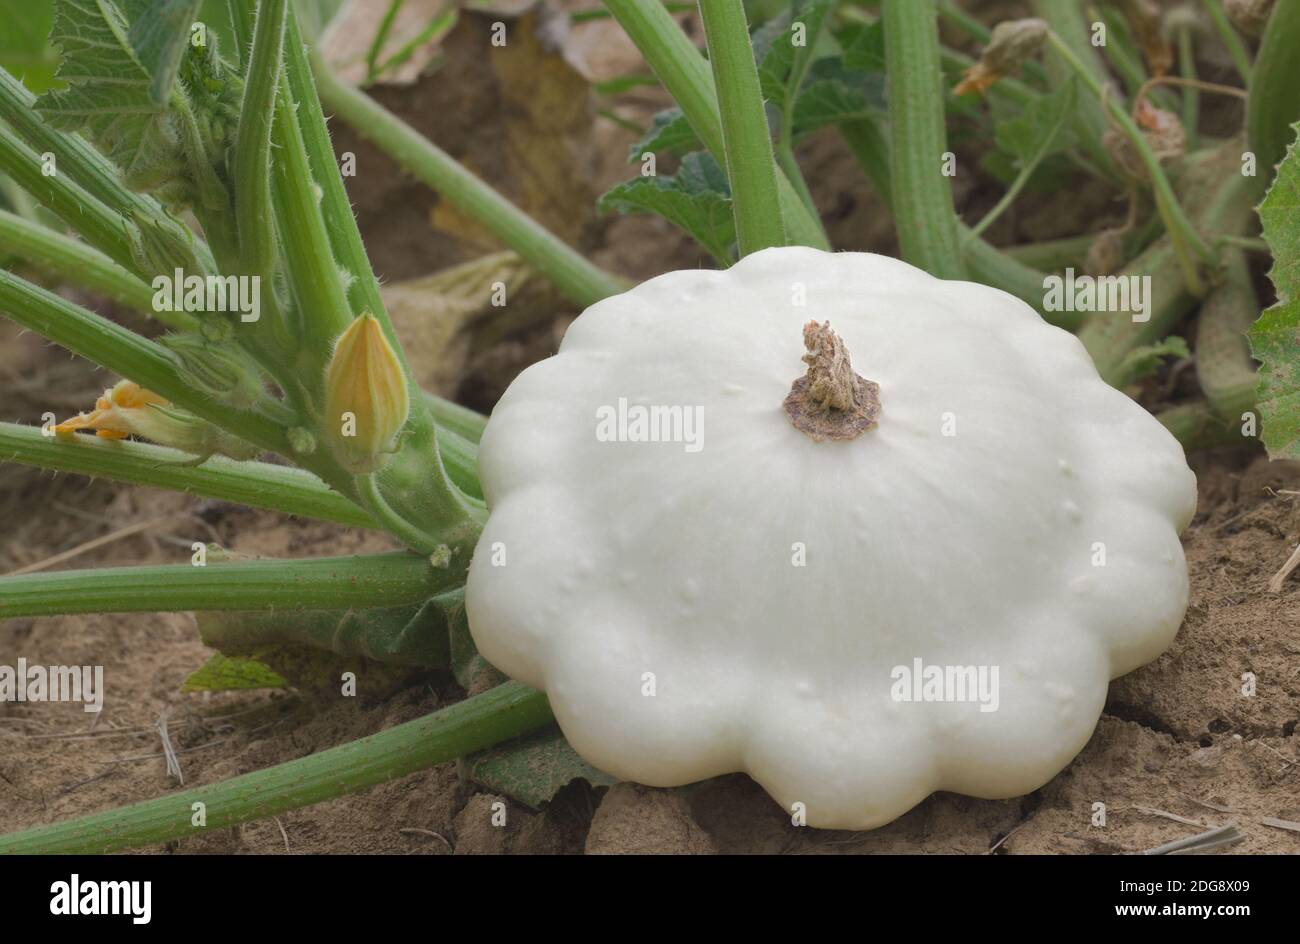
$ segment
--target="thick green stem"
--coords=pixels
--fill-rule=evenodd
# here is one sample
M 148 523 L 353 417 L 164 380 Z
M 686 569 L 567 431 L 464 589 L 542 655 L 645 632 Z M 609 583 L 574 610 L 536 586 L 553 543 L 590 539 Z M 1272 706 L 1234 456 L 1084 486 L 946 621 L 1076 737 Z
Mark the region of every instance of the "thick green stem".
M 1226 257 L 1226 271 L 1224 281 L 1206 297 L 1201 309 L 1196 338 L 1196 367 L 1200 385 L 1213 411 L 1224 421 L 1240 423 L 1241 414 L 1254 406 L 1258 378 L 1245 332 L 1260 313 L 1244 252 L 1231 250 Z
M 1252 181 L 1255 194 L 1261 197 L 1272 182 L 1276 166 L 1281 163 L 1294 136 L 1292 126 L 1300 117 L 1300 30 L 1300 4 L 1294 0 L 1280 0 L 1274 6 L 1260 44 L 1250 78 L 1246 120 L 1248 143 L 1257 160 L 1257 169 Z
M 172 245 L 171 255 L 178 257 L 193 253 L 206 273 L 216 271 L 212 255 L 207 245 L 167 213 L 153 197 L 128 190 L 121 182 L 118 169 L 103 155 L 78 135 L 61 132 L 44 123 L 35 110 L 36 97 L 4 69 L 0 67 L 0 123 L 6 123 L 34 152 L 55 154 L 59 175 L 68 177 L 103 205 L 129 219 L 135 214 L 154 222 L 158 229 L 156 236 Z M 147 280 L 160 273 L 137 270 L 129 258 L 117 260 Z M 97 248 L 113 257 L 109 246 L 96 243 Z
M 1177 438 L 1187 452 L 1229 445 L 1239 445 L 1248 441 L 1242 434 L 1240 421 L 1226 421 L 1215 412 L 1206 401 L 1198 400 L 1167 409 L 1157 414 L 1156 418 Z M 1253 398 L 1242 410 L 1251 409 Z
M 722 123 L 725 164 L 731 188 L 739 252 L 741 256 L 767 248 L 784 245 L 786 240 L 778 202 L 774 156 L 742 0 L 703 0 L 700 4 Z
M 373 474 L 357 475 L 356 483 L 359 499 L 374 518 L 411 549 L 426 555 L 433 554 L 441 542 L 395 512 L 388 504 L 379 490 Z
M 282 813 L 399 778 L 527 733 L 554 721 L 544 694 L 515 682 L 510 682 L 429 715 L 358 740 L 273 767 L 214 784 L 48 826 L 0 837 L 0 854 L 104 853 L 172 840 Z M 206 819 L 203 826 L 195 826 L 195 803 L 202 803 Z
M 427 557 L 405 553 L 294 560 L 243 560 L 209 561 L 205 567 L 188 564 L 135 566 L 35 573 L 0 577 L 0 619 L 86 613 L 172 612 L 199 610 L 312 609 L 389 606 L 417 602 L 448 591 L 463 583 L 464 569 L 434 567 Z
M 1239 75 L 1244 83 L 1249 83 L 1252 69 L 1250 54 L 1246 46 L 1227 17 L 1219 0 L 1203 0 L 1203 4 Z
M 217 403 L 198 391 L 180 376 L 175 359 L 159 345 L 115 323 L 0 269 L 0 310 L 14 321 L 71 351 L 136 382 L 195 414 L 264 449 L 291 454 L 283 426 L 262 413 L 241 411 Z
M 329 487 L 317 477 L 301 469 L 258 462 L 242 462 L 215 455 L 197 467 L 192 464 L 193 457 L 170 448 L 128 440 L 114 441 L 83 435 L 74 439 L 46 436 L 37 428 L 0 422 L 0 459 L 45 469 L 76 473 L 140 485 L 153 486 L 355 527 L 379 527 L 365 511 Z
M 598 268 L 433 144 L 360 91 L 338 79 L 319 59 L 312 59 L 321 99 L 331 110 L 415 176 L 487 229 L 558 287 L 568 297 L 583 307 L 627 289 L 629 284 Z
M 4 210 L 0 210 L 0 252 L 14 255 L 47 274 L 105 296 L 155 318 L 175 330 L 193 330 L 197 323 L 193 316 L 183 311 L 156 311 L 153 305 L 154 289 L 134 274 L 86 243 Z
M 705 147 L 720 164 L 725 164 L 722 123 L 711 69 L 708 62 L 686 35 L 663 4 L 644 0 L 605 0 L 605 5 L 643 56 L 653 72 L 672 97 Z M 805 204 L 788 177 L 782 172 L 777 175 L 778 195 L 787 239 L 792 244 L 826 249 L 830 247 L 820 223 Z
M 334 342 L 353 320 L 353 314 L 344 292 L 343 277 L 335 258 L 318 199 L 317 178 L 338 174 L 332 158 L 328 166 L 312 167 L 298 121 L 298 107 L 287 87 L 282 84 L 277 87 L 274 129 L 273 200 L 285 263 L 284 267 L 303 318 L 301 329 L 316 366 L 323 370 Z
M 427 392 L 424 396 L 440 429 L 452 432 L 466 440 L 471 444 L 477 444 L 480 440 L 487 423 L 487 418 L 476 411 Z
M 19 185 L 64 222 L 120 265 L 134 270 L 135 266 L 128 234 L 130 223 L 73 181 L 71 176 L 58 171 L 57 162 L 53 173 L 46 173 L 41 155 L 34 151 L 9 128 L 0 125 L 0 170 L 14 179 Z
M 251 57 L 245 73 L 246 78 L 235 151 L 234 171 L 235 205 L 241 264 L 246 272 L 259 275 L 269 284 L 277 258 L 271 189 L 270 158 L 275 99 L 279 79 L 288 0 L 263 0 L 258 6 Z
M 966 278 L 966 269 L 958 243 L 957 219 L 945 167 L 954 159 L 947 150 L 944 108 L 945 93 L 940 66 L 936 14 L 933 0 L 884 0 L 882 5 L 889 98 L 892 202 L 902 258 L 946 280 Z

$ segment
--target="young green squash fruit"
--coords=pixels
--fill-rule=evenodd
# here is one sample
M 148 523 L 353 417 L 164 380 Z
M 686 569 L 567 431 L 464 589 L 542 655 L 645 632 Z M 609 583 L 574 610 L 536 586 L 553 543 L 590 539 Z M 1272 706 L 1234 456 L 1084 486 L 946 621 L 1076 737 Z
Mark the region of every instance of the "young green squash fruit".
M 584 760 L 620 778 L 658 786 L 679 785 L 734 771 L 747 771 L 786 809 L 818 827 L 865 829 L 887 824 L 937 789 L 996 799 L 1032 792 L 1060 771 L 1088 741 L 1104 704 L 1108 681 L 1154 658 L 1171 642 L 1188 603 L 1187 572 L 1178 536 L 1195 511 L 1196 485 L 1179 443 L 1139 405 L 1102 381 L 1081 344 L 1008 294 L 980 284 L 939 280 L 901 261 L 876 255 L 781 247 L 752 254 L 726 271 L 674 271 L 591 307 L 571 325 L 557 355 L 526 370 L 499 401 L 482 440 L 479 469 L 491 513 L 471 567 L 465 604 L 480 653 L 506 674 L 546 692 L 564 734 Z

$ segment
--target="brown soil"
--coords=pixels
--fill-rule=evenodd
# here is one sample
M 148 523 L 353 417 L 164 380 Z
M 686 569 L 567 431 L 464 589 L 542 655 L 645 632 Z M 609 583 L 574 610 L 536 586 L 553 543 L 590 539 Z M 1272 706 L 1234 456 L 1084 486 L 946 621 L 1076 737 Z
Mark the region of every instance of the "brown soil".
M 1257 450 L 1244 449 L 1192 457 L 1200 482 L 1200 511 L 1184 538 L 1193 587 L 1190 610 L 1173 647 L 1155 662 L 1113 683 L 1105 713 L 1085 751 L 1051 783 L 1028 797 L 994 802 L 938 793 L 886 828 L 859 835 L 797 828 L 750 779 L 740 774 L 666 792 L 623 784 L 604 791 L 572 783 L 541 813 L 482 792 L 463 780 L 454 762 L 312 808 L 172 843 L 167 850 L 188 853 L 796 852 L 1132 853 L 1233 821 L 1247 837 L 1230 852 L 1300 852 L 1300 833 L 1264 824 L 1266 818 L 1300 821 L 1300 572 L 1277 595 L 1266 592 L 1268 579 L 1290 554 L 1300 528 L 1299 463 L 1268 462 Z M 205 784 L 309 754 L 419 716 L 461 696 L 451 680 L 435 672 L 400 690 L 321 700 L 284 693 L 180 694 L 180 684 L 209 657 L 188 613 L 16 619 L 0 623 L 0 663 L 103 664 L 109 699 L 97 723 L 75 705 L 0 704 L 0 833 L 157 796 L 179 786 L 166 772 L 157 725 L 164 714 L 187 786 Z M 504 96 L 511 84 L 483 74 L 468 85 L 429 79 L 382 93 L 386 103 L 615 270 L 635 279 L 700 262 L 698 252 L 664 222 L 641 217 L 599 220 L 573 213 L 606 185 L 631 173 L 619 160 L 632 136 L 614 124 L 573 113 L 564 97 L 531 101 Z M 186 561 L 192 540 L 214 541 L 239 553 L 300 557 L 382 549 L 385 537 L 184 496 L 0 465 L 0 573 L 24 566 L 136 523 L 149 526 L 59 566 Z M 497 248 L 366 147 L 340 131 L 339 149 L 358 151 L 358 178 L 349 181 L 378 269 L 392 279 L 422 276 Z M 520 367 L 550 352 L 573 311 L 554 299 L 531 310 L 526 324 L 502 325 L 461 312 L 457 338 L 425 340 L 441 362 L 416 364 L 434 387 L 486 409 Z M 87 406 L 111 379 L 0 322 L 0 383 L 10 419 L 36 423 L 45 409 L 64 415 Z M 834 133 L 805 141 L 800 154 L 836 245 L 892 252 L 888 218 Z M 1011 241 L 1077 231 L 1103 208 L 1089 202 L 1086 216 L 1068 191 L 1000 224 L 999 238 Z M 639 122 L 665 103 L 660 93 L 639 88 L 607 105 Z M 989 194 L 959 192 L 959 198 L 977 214 Z M 511 141 L 490 130 L 509 118 L 518 124 Z M 621 60 L 599 64 L 609 75 L 637 71 Z M 1098 802 L 1106 805 L 1106 826 L 1090 825 Z M 1257 679 L 1253 697 L 1241 693 L 1245 672 Z M 452 65 L 470 71 L 473 57 L 462 50 Z M 612 46 L 586 40 L 608 58 Z M 505 803 L 505 827 L 493 825 Z
M 1300 513 L 1291 496 L 1276 494 L 1300 481 L 1300 463 L 1275 463 L 1247 451 L 1196 457 L 1202 507 L 1184 539 L 1192 578 L 1192 603 L 1177 641 L 1159 660 L 1113 683 L 1105 715 L 1085 751 L 1049 785 L 1025 798 L 992 802 L 939 793 L 887 828 L 863 835 L 796 828 L 753 782 L 740 774 L 669 792 L 622 785 L 605 792 L 574 783 L 540 814 L 506 801 L 506 828 L 492 826 L 494 798 L 461 780 L 453 763 L 320 806 L 175 843 L 180 852 L 619 852 L 986 852 L 1010 833 L 999 852 L 1132 852 L 1232 821 L 1248 835 L 1235 852 L 1300 852 L 1300 834 L 1262 824 L 1265 818 L 1300 821 L 1300 778 L 1295 731 L 1300 718 L 1300 583 L 1292 581 L 1281 595 L 1266 592 L 1267 580 L 1290 552 Z M 0 832 L 45 823 L 158 795 L 178 786 L 167 774 L 155 725 L 165 712 L 187 785 L 205 784 L 307 754 L 416 717 L 460 696 L 450 682 L 436 674 L 393 695 L 341 697 L 325 705 L 286 693 L 180 694 L 179 684 L 208 657 L 188 613 L 11 620 L 0 625 L 0 654 L 24 654 L 31 663 L 104 664 L 109 701 L 97 724 L 75 705 L 0 705 Z M 134 522 L 157 521 L 149 530 L 76 558 L 77 566 L 185 560 L 191 540 L 215 540 L 241 553 L 300 556 L 381 549 L 382 537 L 147 489 L 131 489 L 9 468 L 6 541 L 0 549 L 0 568 L 7 571 Z M 1096 802 L 1106 804 L 1107 826 L 1090 826 Z M 1240 693 L 1246 671 L 1258 679 L 1254 697 Z

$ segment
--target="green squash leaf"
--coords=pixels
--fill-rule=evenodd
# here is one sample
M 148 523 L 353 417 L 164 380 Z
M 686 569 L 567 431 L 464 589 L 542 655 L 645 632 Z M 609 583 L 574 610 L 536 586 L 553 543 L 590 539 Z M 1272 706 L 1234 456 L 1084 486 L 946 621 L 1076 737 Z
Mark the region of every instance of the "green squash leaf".
M 53 85 L 59 58 L 47 40 L 53 20 L 53 0 L 0 0 L 0 66 L 22 81 L 31 92 L 39 94 Z
M 843 67 L 848 70 L 867 73 L 884 73 L 886 68 L 885 57 L 883 22 L 879 20 L 871 24 L 851 23 L 837 30 L 835 36 L 843 51 Z
M 465 758 L 465 770 L 470 778 L 490 791 L 504 794 L 534 809 L 539 808 L 554 797 L 562 788 L 576 780 L 585 780 L 594 786 L 611 786 L 618 780 L 594 768 L 579 757 L 555 726 L 549 726 L 524 737 Z
M 227 656 L 217 652 L 204 665 L 190 675 L 180 687 L 183 692 L 244 690 L 286 687 L 286 680 L 267 666 L 254 659 Z
M 1269 275 L 1274 285 L 1278 302 L 1263 313 L 1248 332 L 1254 357 L 1261 362 L 1257 402 L 1261 414 L 1262 438 L 1271 458 L 1300 458 L 1300 155 L 1300 143 L 1294 139 L 1271 187 L 1258 208 L 1264 235 L 1275 261 Z M 1300 122 L 1292 126 L 1294 132 L 1300 135 Z
M 779 111 L 783 110 L 791 97 L 797 97 L 809 64 L 817 52 L 825 19 L 835 4 L 834 0 L 806 0 L 760 27 L 755 33 L 754 44 L 763 98 Z
M 389 664 L 433 668 L 446 667 L 449 663 L 446 602 L 442 597 L 424 602 L 386 609 L 326 611 L 206 611 L 195 614 L 203 644 L 228 654 L 248 655 L 272 646 L 301 644 L 347 656 L 359 656 Z
M 677 154 L 699 149 L 701 145 L 698 138 L 680 108 L 673 107 L 655 114 L 651 125 L 639 140 L 630 147 L 628 161 L 635 162 L 648 152 L 667 152 Z
M 1154 344 L 1140 346 L 1129 352 L 1117 370 L 1118 374 L 1124 377 L 1129 382 L 1149 375 L 1157 369 L 1164 358 L 1182 359 L 1190 357 L 1191 353 L 1185 339 L 1177 336 L 1170 336 Z
M 68 84 L 68 88 L 48 91 L 38 99 L 36 108 L 56 129 L 86 133 L 104 153 L 122 169 L 129 187 L 140 190 L 154 189 L 179 175 L 183 166 L 178 134 L 168 115 L 168 107 L 197 3 L 183 0 L 57 0 L 51 42 L 63 52 L 57 76 Z
M 639 177 L 615 186 L 601 197 L 598 203 L 599 212 L 650 212 L 661 216 L 688 233 L 722 265 L 729 265 L 736 237 L 730 192 L 725 173 L 713 158 L 704 152 L 692 152 L 683 158 L 677 174 Z
M 132 17 L 129 40 L 143 66 L 151 74 L 150 97 L 157 106 L 166 108 L 202 0 L 153 0 L 142 16 Z
M 1018 168 L 1033 166 L 1047 156 L 1067 150 L 1073 143 L 1073 135 L 1066 126 L 1075 106 L 1077 95 L 1077 82 L 1073 78 L 1051 93 L 1036 99 L 1017 117 L 998 123 L 995 130 L 995 142 L 1000 150 L 1013 158 Z

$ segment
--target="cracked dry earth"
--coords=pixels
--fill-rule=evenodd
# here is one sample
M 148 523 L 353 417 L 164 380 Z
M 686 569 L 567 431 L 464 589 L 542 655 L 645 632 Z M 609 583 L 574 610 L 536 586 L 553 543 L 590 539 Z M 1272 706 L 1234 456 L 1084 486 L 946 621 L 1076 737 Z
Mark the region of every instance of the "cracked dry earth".
M 309 809 L 170 844 L 167 852 L 297 852 L 528 853 L 533 852 L 986 853 L 1117 853 L 1140 851 L 1232 821 L 1246 837 L 1226 852 L 1300 853 L 1300 833 L 1267 824 L 1266 820 L 1300 821 L 1300 573 L 1278 595 L 1266 592 L 1267 580 L 1287 557 L 1300 529 L 1300 504 L 1284 492 L 1300 483 L 1300 463 L 1269 462 L 1252 450 L 1193 457 L 1200 482 L 1201 508 L 1184 539 L 1192 577 L 1192 605 L 1173 647 L 1153 663 L 1113 683 L 1106 711 L 1085 751 L 1052 782 L 1028 797 L 995 802 L 937 793 L 894 824 L 865 835 L 796 828 L 751 780 L 739 774 L 672 791 L 623 784 L 604 791 L 574 782 L 540 813 L 509 803 L 506 827 L 492 826 L 494 798 L 464 781 L 453 763 Z M 311 692 L 180 694 L 180 683 L 208 657 L 188 613 L 11 620 L 0 624 L 0 660 L 104 664 L 109 701 L 96 726 L 75 705 L 0 705 L 0 830 L 7 831 L 145 799 L 177 787 L 166 771 L 155 724 L 165 710 L 187 786 L 207 783 L 307 754 L 415 717 L 461 696 L 449 679 L 433 673 L 399 686 L 362 679 L 360 698 L 346 699 Z M 0 570 L 7 571 L 138 521 L 153 522 L 148 529 L 76 558 L 75 566 L 179 559 L 197 536 L 248 554 L 298 556 L 380 550 L 385 538 L 162 492 L 41 474 L 8 466 L 0 479 L 0 507 L 7 523 L 0 549 Z M 1093 826 L 1094 803 L 1106 804 L 1106 825 Z M 1254 697 L 1242 695 L 1242 675 L 1257 678 Z

